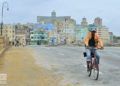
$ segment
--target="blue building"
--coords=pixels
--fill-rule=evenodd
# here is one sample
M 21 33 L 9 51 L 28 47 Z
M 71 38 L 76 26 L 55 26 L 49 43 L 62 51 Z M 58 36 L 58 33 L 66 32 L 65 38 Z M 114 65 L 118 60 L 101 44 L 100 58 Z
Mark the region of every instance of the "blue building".
M 32 30 L 30 32 L 30 36 L 31 44 L 38 44 L 39 45 L 44 44 L 48 44 L 49 41 L 48 32 L 52 30 L 54 27 L 53 25 L 49 23 L 50 24 L 36 24 L 34 25 Z
M 88 27 L 86 27 L 88 26 L 84 27 L 80 25 L 76 25 L 76 30 L 75 31 L 76 37 L 76 41 L 78 44 L 83 42 L 83 40 L 88 32 Z

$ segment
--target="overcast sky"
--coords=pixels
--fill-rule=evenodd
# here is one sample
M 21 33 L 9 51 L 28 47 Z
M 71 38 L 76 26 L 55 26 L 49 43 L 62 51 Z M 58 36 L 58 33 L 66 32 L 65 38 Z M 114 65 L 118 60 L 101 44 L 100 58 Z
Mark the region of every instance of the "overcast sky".
M 103 25 L 107 26 L 109 29 L 109 31 L 111 31 L 116 35 L 120 35 L 120 0 L 6 0 L 9 4 L 9 11 L 7 12 L 5 8 L 4 11 L 4 23 L 24 23 L 31 22 L 36 23 L 37 21 L 37 16 L 49 16 L 51 15 L 51 11 L 55 10 L 57 14 L 57 16 L 70 16 L 77 21 L 78 24 L 80 24 L 82 18 L 85 17 L 87 18 L 88 23 L 93 23 L 94 18 L 97 17 L 101 17 L 103 20 Z M 0 0 L 0 8 L 2 4 L 2 2 L 5 0 Z M 1 12 L 1 7 L 0 10 Z M 0 19 L 1 21 L 1 16 Z

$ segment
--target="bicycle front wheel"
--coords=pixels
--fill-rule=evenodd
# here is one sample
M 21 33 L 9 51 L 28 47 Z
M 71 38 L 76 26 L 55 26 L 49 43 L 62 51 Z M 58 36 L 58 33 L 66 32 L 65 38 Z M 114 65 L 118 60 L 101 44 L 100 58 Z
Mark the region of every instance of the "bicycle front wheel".
M 97 63 L 93 69 L 92 68 L 93 75 L 93 79 L 98 80 L 99 74 L 99 65 Z

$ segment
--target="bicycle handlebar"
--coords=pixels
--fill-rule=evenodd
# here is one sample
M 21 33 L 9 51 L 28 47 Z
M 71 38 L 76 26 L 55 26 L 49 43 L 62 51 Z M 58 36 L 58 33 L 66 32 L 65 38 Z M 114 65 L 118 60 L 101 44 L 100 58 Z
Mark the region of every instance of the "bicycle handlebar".
M 99 50 L 97 49 L 103 50 L 105 48 L 103 47 L 99 48 L 93 47 L 86 47 L 86 49 L 92 49 Z

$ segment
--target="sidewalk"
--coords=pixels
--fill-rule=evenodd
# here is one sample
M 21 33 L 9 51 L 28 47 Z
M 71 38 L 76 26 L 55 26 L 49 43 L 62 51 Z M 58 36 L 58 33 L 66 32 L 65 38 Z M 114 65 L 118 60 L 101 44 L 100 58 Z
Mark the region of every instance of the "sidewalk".
M 0 86 L 59 86 L 59 81 L 60 83 L 61 79 L 60 77 L 55 75 L 50 71 L 36 65 L 32 54 L 33 54 L 33 51 L 29 49 L 24 47 L 25 48 L 16 47 L 18 48 L 12 47 L 14 48 L 11 48 L 5 52 L 5 54 L 1 57 L 0 58 L 0 74 L 7 74 L 7 78 L 6 83 L 8 84 L 2 85 L 0 83 Z

